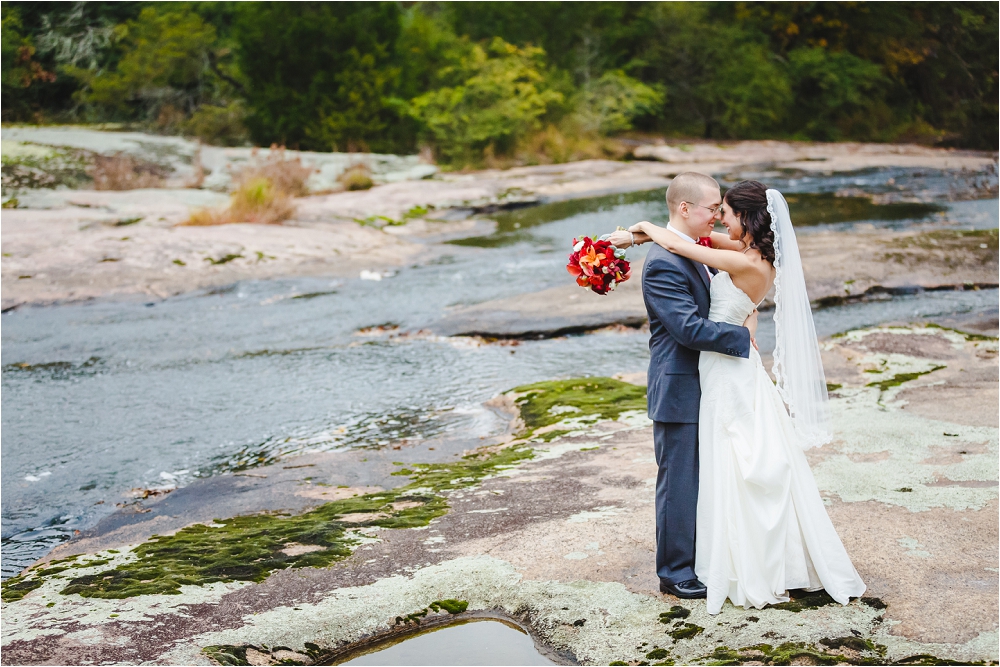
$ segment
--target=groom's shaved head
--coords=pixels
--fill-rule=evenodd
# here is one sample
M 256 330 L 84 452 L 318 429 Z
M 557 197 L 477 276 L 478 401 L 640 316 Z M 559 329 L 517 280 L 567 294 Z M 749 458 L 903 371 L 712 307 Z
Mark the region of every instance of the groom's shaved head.
M 666 197 L 668 207 L 673 213 L 681 203 L 685 201 L 696 204 L 700 204 L 706 190 L 720 191 L 720 187 L 718 182 L 710 176 L 696 172 L 684 172 L 676 176 L 671 182 L 667 190 Z

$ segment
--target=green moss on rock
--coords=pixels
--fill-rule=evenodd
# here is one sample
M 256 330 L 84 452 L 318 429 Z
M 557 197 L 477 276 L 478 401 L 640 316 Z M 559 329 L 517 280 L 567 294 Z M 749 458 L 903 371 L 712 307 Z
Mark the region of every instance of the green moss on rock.
M 27 578 L 23 575 L 20 575 L 6 579 L 0 588 L 0 599 L 8 603 L 17 601 L 21 599 L 29 593 L 42 585 L 42 579 L 37 577 Z
M 203 653 L 221 665 L 228 666 L 245 666 L 250 664 L 247 658 L 247 649 L 256 647 L 249 646 L 213 645 L 202 649 Z
M 945 368 L 943 365 L 937 365 L 926 371 L 919 372 L 903 373 L 897 374 L 890 378 L 879 381 L 869 383 L 865 386 L 874 387 L 878 387 L 882 392 L 888 389 L 916 379 L 919 377 Z
M 400 473 L 411 477 L 410 483 L 397 489 L 330 502 L 300 515 L 266 513 L 215 520 L 212 525 L 196 524 L 169 536 L 154 536 L 133 551 L 137 558 L 111 569 L 71 579 L 61 593 L 101 598 L 124 598 L 153 594 L 179 594 L 181 586 L 240 581 L 260 582 L 275 570 L 302 567 L 323 567 L 349 556 L 357 541 L 352 531 L 366 527 L 397 528 L 422 527 L 449 510 L 445 492 L 470 486 L 488 476 L 531 457 L 531 449 L 510 447 L 499 450 L 483 449 L 456 461 L 437 464 L 417 464 Z M 3 593 L 7 601 L 17 600 L 41 585 L 44 576 L 64 568 L 50 568 L 5 583 Z M 440 608 L 455 614 L 462 601 L 436 601 Z M 80 566 L 92 567 L 108 561 L 94 560 Z M 303 553 L 295 545 L 321 548 Z
M 689 623 L 684 623 L 681 626 L 667 633 L 676 641 L 688 639 L 692 638 L 703 632 L 704 628 L 695 624 Z
M 600 419 L 617 419 L 623 412 L 647 410 L 646 388 L 606 377 L 593 377 L 541 382 L 515 388 L 511 392 L 519 396 L 514 400 L 519 407 L 521 417 L 528 431 L 557 423 L 569 416 L 576 418 L 590 416 Z M 559 408 L 573 408 L 573 411 L 564 411 Z
M 691 611 L 684 607 L 677 605 L 673 605 L 668 612 L 663 612 L 659 614 L 659 622 L 662 623 L 667 624 L 673 621 L 673 620 L 686 618 L 690 615 Z
M 832 604 L 838 604 L 834 599 L 827 594 L 825 590 L 810 592 L 799 590 L 789 592 L 791 599 L 787 602 L 772 605 L 771 608 L 783 610 L 798 613 L 807 609 L 813 609 Z
M 466 611 L 468 607 L 468 602 L 463 600 L 447 599 L 433 602 L 429 605 L 430 610 L 437 611 L 443 610 L 451 614 L 457 614 Z
M 958 334 L 964 337 L 968 341 L 998 341 L 997 337 L 963 331 L 958 329 L 943 326 L 933 323 L 929 323 L 925 325 L 926 328 L 943 330 Z
M 734 649 L 722 646 L 695 662 L 710 665 L 740 665 L 749 663 L 774 665 L 807 664 L 832 665 L 845 663 L 852 664 L 874 665 L 905 664 L 888 661 L 885 657 L 888 648 L 861 637 L 850 636 L 820 640 L 821 646 L 800 642 L 786 642 L 776 647 L 766 644 L 760 644 Z M 850 653 L 845 656 L 841 651 L 846 648 Z M 952 664 L 947 662 L 927 664 Z M 921 658 L 931 658 L 931 656 L 917 656 Z M 911 664 L 926 664 L 917 662 Z

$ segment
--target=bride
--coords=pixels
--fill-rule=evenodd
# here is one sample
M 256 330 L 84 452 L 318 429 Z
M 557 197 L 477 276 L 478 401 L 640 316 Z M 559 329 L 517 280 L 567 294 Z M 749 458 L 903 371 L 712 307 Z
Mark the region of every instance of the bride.
M 720 213 L 728 234 L 712 233 L 712 248 L 684 241 L 673 232 L 644 221 L 628 231 L 643 234 L 669 251 L 720 270 L 711 282 L 710 319 L 740 325 L 774 287 L 776 340 L 773 370 L 777 383 L 773 385 L 756 350 L 751 349 L 749 359 L 702 351 L 699 366 L 702 395 L 699 420 L 699 495 L 697 505 L 695 572 L 707 588 L 707 612 L 717 615 L 727 597 L 736 605 L 758 607 L 787 601 L 789 589 L 824 590 L 841 605 L 862 594 L 865 588 L 827 514 L 803 450 L 829 442 L 825 379 L 796 240 L 785 198 L 757 181 L 742 181 L 726 192 Z

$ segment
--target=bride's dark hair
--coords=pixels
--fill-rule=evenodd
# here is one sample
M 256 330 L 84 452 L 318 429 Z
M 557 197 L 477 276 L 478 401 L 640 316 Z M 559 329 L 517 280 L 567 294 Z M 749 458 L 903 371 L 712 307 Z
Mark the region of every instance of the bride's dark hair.
M 739 214 L 739 218 L 744 230 L 744 234 L 749 237 L 749 246 L 758 250 L 763 258 L 773 265 L 775 260 L 774 241 L 774 234 L 771 228 L 771 219 L 767 209 L 766 186 L 755 180 L 745 180 L 737 183 L 725 193 L 724 200 L 734 212 Z

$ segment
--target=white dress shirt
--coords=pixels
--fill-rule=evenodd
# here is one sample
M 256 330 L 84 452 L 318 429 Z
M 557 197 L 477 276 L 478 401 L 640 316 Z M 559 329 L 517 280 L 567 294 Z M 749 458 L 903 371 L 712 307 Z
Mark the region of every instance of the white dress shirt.
M 674 228 L 669 222 L 666 227 L 667 230 L 671 231 L 685 240 L 691 243 L 698 243 L 695 239 L 680 231 L 675 227 Z M 710 281 L 713 277 L 713 275 L 707 266 L 703 264 L 703 267 Z

